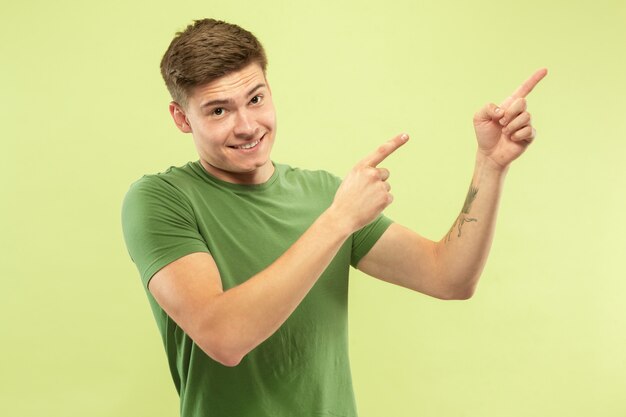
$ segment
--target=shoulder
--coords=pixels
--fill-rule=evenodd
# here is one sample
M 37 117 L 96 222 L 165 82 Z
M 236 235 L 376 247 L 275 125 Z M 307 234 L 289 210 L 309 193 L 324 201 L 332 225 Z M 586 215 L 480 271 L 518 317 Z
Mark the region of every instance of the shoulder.
M 171 166 L 165 170 L 157 173 L 144 175 L 130 185 L 127 195 L 133 195 L 154 196 L 164 198 L 168 196 L 175 196 L 179 198 L 188 193 L 189 190 L 196 188 L 202 183 L 202 179 L 198 174 L 194 167 L 194 163 L 190 162 L 182 166 Z
M 145 192 L 161 190 L 172 190 L 184 188 L 186 184 L 190 184 L 197 180 L 197 176 L 192 168 L 192 163 L 181 166 L 171 166 L 165 170 L 157 173 L 144 175 L 140 178 L 132 183 L 128 192 Z
M 189 164 L 179 167 L 171 167 L 161 172 L 153 174 L 146 174 L 131 184 L 124 198 L 123 205 L 123 213 L 130 212 L 145 212 L 145 210 L 154 210 L 158 207 L 167 207 L 179 209 L 190 209 L 188 199 L 185 195 L 185 189 L 193 186 L 194 177 Z

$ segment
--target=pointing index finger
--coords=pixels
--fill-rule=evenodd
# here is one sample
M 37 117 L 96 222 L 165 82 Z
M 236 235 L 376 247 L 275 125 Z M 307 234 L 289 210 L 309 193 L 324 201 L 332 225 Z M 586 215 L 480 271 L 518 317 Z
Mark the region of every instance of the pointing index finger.
M 547 74 L 547 68 L 543 68 L 538 70 L 529 78 L 521 85 L 519 86 L 511 96 L 515 98 L 523 98 L 527 96 L 534 88 Z
M 375 151 L 363 159 L 361 162 L 364 165 L 372 167 L 376 167 L 380 163 L 387 157 L 408 141 L 409 138 L 407 134 L 401 134 L 390 140 L 386 142 L 382 145 Z

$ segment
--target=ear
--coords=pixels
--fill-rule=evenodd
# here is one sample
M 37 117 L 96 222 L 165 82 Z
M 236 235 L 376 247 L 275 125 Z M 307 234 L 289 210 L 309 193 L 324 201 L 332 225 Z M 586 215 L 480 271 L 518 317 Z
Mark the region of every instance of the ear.
M 175 124 L 178 128 L 180 130 L 184 133 L 191 133 L 192 130 L 184 110 L 178 103 L 172 101 L 169 105 L 169 110 Z

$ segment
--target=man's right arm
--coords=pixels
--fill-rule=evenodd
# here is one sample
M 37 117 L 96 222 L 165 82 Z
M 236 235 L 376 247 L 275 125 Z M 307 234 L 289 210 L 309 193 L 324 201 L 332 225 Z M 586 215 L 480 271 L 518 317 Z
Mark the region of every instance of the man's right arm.
M 309 291 L 351 234 L 373 221 L 392 201 L 387 180 L 389 174 L 387 170 L 375 168 L 378 163 L 407 141 L 407 136 L 398 136 L 358 163 L 342 182 L 331 205 L 288 250 L 269 266 L 243 283 L 226 291 L 223 290 L 218 269 L 211 255 L 206 253 L 191 253 L 169 264 L 157 272 L 150 281 L 148 288 L 161 307 L 192 339 L 207 355 L 227 366 L 236 366 L 245 355 L 269 337 L 285 322 Z

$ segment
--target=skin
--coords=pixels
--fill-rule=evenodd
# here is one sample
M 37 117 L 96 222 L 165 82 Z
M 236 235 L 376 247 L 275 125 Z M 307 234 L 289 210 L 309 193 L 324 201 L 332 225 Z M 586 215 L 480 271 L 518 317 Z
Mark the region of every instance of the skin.
M 257 64 L 252 64 L 239 71 L 229 74 L 210 83 L 196 88 L 192 91 L 185 109 L 176 102 L 170 103 L 169 110 L 177 127 L 184 133 L 191 133 L 202 165 L 206 171 L 218 178 L 229 182 L 243 184 L 257 184 L 265 182 L 272 174 L 274 170 L 270 157 L 276 130 L 276 117 L 270 87 L 262 70 Z M 232 148 L 236 146 L 253 144 L 260 139 L 259 145 L 247 150 Z
M 157 272 L 149 283 L 149 289 L 162 308 L 209 356 L 227 366 L 236 366 L 244 356 L 274 333 L 296 308 L 351 234 L 373 221 L 393 201 L 388 180 L 390 172 L 377 166 L 408 141 L 408 135 L 401 133 L 359 161 L 343 180 L 331 205 L 295 243 L 269 267 L 239 285 L 224 292 L 217 267 L 209 253 L 194 253 L 178 259 Z M 547 72 L 543 69 L 538 71 L 498 106 L 492 103 L 486 104 L 474 116 L 477 145 L 475 170 L 463 209 L 449 232 L 438 242 L 431 241 L 398 224 L 392 224 L 358 265 L 359 269 L 372 276 L 440 299 L 467 299 L 473 294 L 491 246 L 501 190 L 510 163 L 521 155 L 536 136 L 526 107 L 526 97 Z M 180 131 L 192 134 L 202 164 L 208 172 L 223 180 L 243 184 L 258 184 L 266 181 L 273 173 L 270 155 L 276 128 L 271 92 L 261 68 L 254 63 L 247 67 L 194 90 L 185 109 L 175 103 L 170 103 L 170 112 Z M 235 149 L 231 146 L 254 142 L 262 137 L 263 141 L 250 152 Z M 215 100 L 228 100 L 227 104 L 202 108 L 203 103 Z
M 433 242 L 398 224 L 392 224 L 358 265 L 359 269 L 372 276 L 440 299 L 466 299 L 471 297 L 475 291 L 480 275 L 484 267 L 493 239 L 499 202 L 505 178 L 511 163 L 521 155 L 535 138 L 535 130 L 532 126 L 530 115 L 527 111 L 526 97 L 547 73 L 546 69 L 539 69 L 498 106 L 493 103 L 485 104 L 474 116 L 473 121 L 478 145 L 475 160 L 475 168 L 464 207 L 448 233 L 439 241 Z

